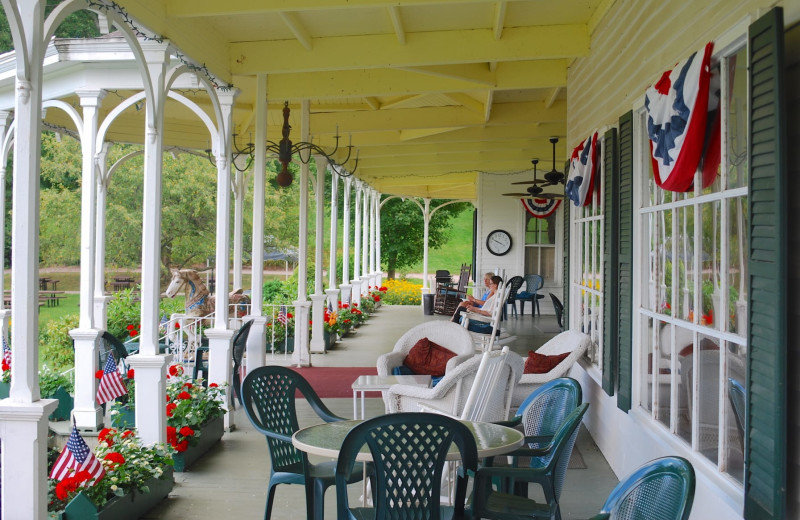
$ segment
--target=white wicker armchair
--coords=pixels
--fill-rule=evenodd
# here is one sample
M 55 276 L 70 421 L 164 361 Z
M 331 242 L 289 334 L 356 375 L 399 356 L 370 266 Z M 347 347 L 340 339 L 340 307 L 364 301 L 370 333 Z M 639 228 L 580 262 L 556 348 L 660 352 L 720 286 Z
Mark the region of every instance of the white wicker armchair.
M 411 412 L 420 411 L 420 405 L 459 418 L 462 413 L 482 360 L 482 356 L 474 356 L 473 358 L 449 371 L 434 388 L 425 388 L 408 385 L 392 385 L 386 395 L 388 413 Z M 523 373 L 524 360 L 518 355 L 510 351 L 505 357 L 506 367 L 497 377 L 497 382 L 508 390 L 497 394 L 494 402 L 490 403 L 488 415 L 484 419 L 488 421 L 507 419 L 510 401 L 507 397 Z
M 511 409 L 517 409 L 531 392 L 543 384 L 552 380 L 566 375 L 575 363 L 586 351 L 591 343 L 591 337 L 578 331 L 568 330 L 557 335 L 540 347 L 536 352 L 545 355 L 556 355 L 571 352 L 568 356 L 549 372 L 540 374 L 523 374 L 515 388 L 511 404 Z
M 431 341 L 457 354 L 447 362 L 446 373 L 458 365 L 474 357 L 474 346 L 469 332 L 457 324 L 442 320 L 436 320 L 423 323 L 414 327 L 401 336 L 396 343 L 392 352 L 380 356 L 377 361 L 377 375 L 391 375 L 393 369 L 401 365 L 410 350 L 420 339 L 427 338 Z

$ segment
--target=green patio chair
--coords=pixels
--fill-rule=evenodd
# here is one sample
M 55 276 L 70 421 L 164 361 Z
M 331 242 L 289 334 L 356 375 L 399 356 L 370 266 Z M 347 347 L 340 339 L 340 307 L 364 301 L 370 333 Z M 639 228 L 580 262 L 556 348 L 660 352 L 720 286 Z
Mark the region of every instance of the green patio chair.
M 117 362 L 118 363 L 122 362 L 124 371 L 127 371 L 127 364 L 125 360 L 129 354 L 129 353 L 124 344 L 112 334 L 107 331 L 104 331 L 101 336 L 101 346 L 99 350 L 99 366 L 102 370 L 106 363 L 108 354 L 113 352 L 114 357 Z
M 728 396 L 734 412 L 734 416 L 740 441 L 740 448 L 744 454 L 744 441 L 746 418 L 746 396 L 744 386 L 738 381 L 732 378 L 728 378 Z
M 625 520 L 646 519 L 673 520 L 688 520 L 692 507 L 695 490 L 695 474 L 690 461 L 680 457 L 665 457 L 651 461 L 620 482 L 611 493 L 599 514 L 590 520 Z
M 324 516 L 324 495 L 327 488 L 334 484 L 335 462 L 309 463 L 307 455 L 292 445 L 292 435 L 299 429 L 296 411 L 296 392 L 299 391 L 319 417 L 326 422 L 340 421 L 345 419 L 335 415 L 327 408 L 307 381 L 299 374 L 291 369 L 279 366 L 263 366 L 255 369 L 246 376 L 242 384 L 241 391 L 245 413 L 257 431 L 266 436 L 271 462 L 264 519 L 268 520 L 271 516 L 276 486 L 280 484 L 297 484 L 305 486 L 307 517 L 322 520 Z M 362 480 L 362 464 L 356 464 L 346 476 L 347 483 Z
M 558 500 L 562 491 L 568 464 L 582 419 L 588 408 L 588 403 L 584 403 L 573 409 L 559 429 L 545 448 L 523 448 L 514 453 L 529 455 L 533 461 L 531 467 L 481 467 L 476 474 L 473 510 L 475 518 L 494 519 L 500 520 L 561 519 L 561 514 Z M 512 485 L 524 483 L 537 483 L 542 487 L 546 503 L 542 504 L 526 497 L 517 496 L 492 489 L 493 479 L 507 479 Z
M 251 320 L 243 324 L 236 332 L 232 341 L 232 347 L 233 369 L 232 378 L 234 395 L 242 406 L 241 381 L 241 377 L 240 372 L 250 330 L 254 322 Z
M 345 439 L 340 450 L 336 473 L 338 520 L 362 518 L 379 519 L 422 519 L 463 518 L 469 475 L 473 475 L 477 466 L 477 449 L 475 440 L 469 429 L 458 420 L 438 414 L 420 413 L 403 413 L 381 416 L 364 422 L 352 429 Z M 348 501 L 347 480 L 353 470 L 356 456 L 366 443 L 370 451 L 376 472 L 376 481 L 373 493 L 374 508 L 351 508 Z M 447 454 L 452 443 L 458 447 L 465 474 L 457 479 L 454 506 L 442 506 L 440 502 L 442 477 Z

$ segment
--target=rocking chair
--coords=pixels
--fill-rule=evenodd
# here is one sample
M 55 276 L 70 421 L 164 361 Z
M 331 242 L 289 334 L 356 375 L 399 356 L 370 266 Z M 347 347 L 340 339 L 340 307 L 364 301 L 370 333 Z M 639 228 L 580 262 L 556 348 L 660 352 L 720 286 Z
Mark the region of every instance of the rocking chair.
M 467 264 L 462 264 L 457 285 L 451 282 L 437 282 L 435 293 L 434 309 L 434 313 L 441 314 L 452 315 L 459 304 L 466 296 L 466 288 L 471 272 L 471 265 Z

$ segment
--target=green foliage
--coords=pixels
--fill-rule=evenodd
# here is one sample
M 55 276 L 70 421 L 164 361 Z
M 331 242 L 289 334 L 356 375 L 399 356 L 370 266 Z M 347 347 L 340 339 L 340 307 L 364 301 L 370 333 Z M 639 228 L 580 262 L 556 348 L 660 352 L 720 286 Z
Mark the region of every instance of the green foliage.
M 69 331 L 78 327 L 80 317 L 76 314 L 71 314 L 51 321 L 44 327 L 40 334 L 40 356 L 52 370 L 59 371 L 59 372 L 74 367 L 74 353 L 73 340 L 69 335 Z
M 70 393 L 73 393 L 73 385 L 69 378 L 61 373 L 46 366 L 39 371 L 39 384 L 41 396 L 44 398 L 48 398 L 53 396 L 58 388 L 62 387 Z
M 421 210 L 415 203 L 409 200 L 393 199 L 385 203 L 381 211 L 381 223 L 392 223 L 381 227 L 381 260 L 387 267 L 389 278 L 394 278 L 396 270 L 412 265 L 423 258 L 424 222 Z M 429 248 L 436 249 L 446 243 L 450 235 L 449 220 L 471 206 L 467 203 L 458 203 L 445 206 L 434 213 L 429 225 Z M 431 201 L 431 208 L 437 208 L 448 201 L 436 199 Z
M 266 281 L 263 285 L 263 303 L 282 304 L 290 304 L 294 297 L 289 293 L 289 289 L 286 282 L 276 279 Z M 296 291 L 294 294 L 296 298 Z
M 141 317 L 141 306 L 140 302 L 136 300 L 132 289 L 126 289 L 115 294 L 114 298 L 108 303 L 107 312 L 107 331 L 123 342 L 131 337 L 131 333 L 128 328 L 129 324 L 135 326 L 139 324 Z
M 55 35 L 60 38 L 87 38 L 100 36 L 96 14 L 90 11 L 82 10 L 68 16 L 59 26 L 55 31 Z M 0 8 L 0 53 L 8 52 L 15 49 L 7 17 L 4 9 Z M 45 17 L 58 5 L 64 0 L 48 0 L 45 9 Z

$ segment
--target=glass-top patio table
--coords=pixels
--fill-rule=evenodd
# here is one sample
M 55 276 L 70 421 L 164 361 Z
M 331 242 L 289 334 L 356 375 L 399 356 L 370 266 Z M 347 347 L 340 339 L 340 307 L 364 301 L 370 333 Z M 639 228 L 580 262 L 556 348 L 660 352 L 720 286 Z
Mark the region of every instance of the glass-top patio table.
M 297 449 L 307 453 L 336 459 L 345 438 L 352 428 L 364 421 L 361 420 L 350 420 L 319 424 L 296 431 L 292 438 L 292 443 Z M 475 438 L 479 458 L 501 455 L 512 451 L 522 446 L 524 442 L 523 433 L 515 429 L 490 423 L 465 421 L 460 421 L 467 426 Z M 366 444 L 357 457 L 357 461 L 371 461 L 371 455 Z M 448 455 L 448 460 L 459 460 L 460 456 L 457 447 L 453 444 Z

